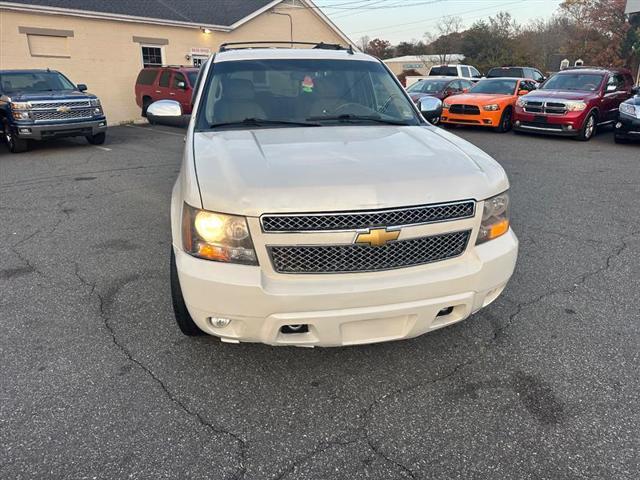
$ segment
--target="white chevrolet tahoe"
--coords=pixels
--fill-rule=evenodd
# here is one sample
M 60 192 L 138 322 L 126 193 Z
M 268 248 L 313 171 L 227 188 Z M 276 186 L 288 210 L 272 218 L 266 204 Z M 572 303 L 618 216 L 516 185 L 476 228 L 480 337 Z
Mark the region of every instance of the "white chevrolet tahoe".
M 174 310 L 178 326 L 187 336 L 206 332 L 228 342 L 261 342 L 273 345 L 316 346 L 344 346 L 410 338 L 459 322 L 494 301 L 502 293 L 514 270 L 519 243 L 509 224 L 509 180 L 500 165 L 475 146 L 428 123 L 389 70 L 378 59 L 352 50 L 321 44 L 313 48 L 244 48 L 225 46 L 203 66 L 196 89 L 181 170 L 173 190 L 171 206 L 172 243 L 171 280 Z M 180 115 L 179 103 L 163 100 L 149 107 L 148 115 L 155 119 Z

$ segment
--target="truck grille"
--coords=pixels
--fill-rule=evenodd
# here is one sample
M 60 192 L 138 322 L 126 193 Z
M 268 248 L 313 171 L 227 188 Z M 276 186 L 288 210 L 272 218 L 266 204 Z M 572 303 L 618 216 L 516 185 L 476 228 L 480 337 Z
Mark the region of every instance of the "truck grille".
M 45 111 L 41 111 L 35 110 L 30 113 L 34 121 L 68 120 L 69 119 L 92 119 L 92 109 L 75 109 L 68 112 L 59 112 L 55 110 Z
M 472 105 L 456 104 L 452 104 L 449 109 L 450 113 L 454 114 L 475 115 L 480 115 L 480 109 L 478 106 Z
M 405 226 L 457 220 L 473 217 L 475 213 L 475 202 L 470 201 L 455 203 L 423 206 L 401 209 L 383 210 L 362 212 L 327 214 L 277 215 L 266 215 L 261 218 L 263 230 L 267 232 L 287 232 L 356 230 L 379 227 Z
M 57 101 L 31 101 L 31 117 L 35 122 L 46 121 L 91 119 L 93 115 L 92 108 L 89 100 L 61 100 Z M 69 111 L 59 111 L 60 107 Z
M 532 101 L 528 101 L 524 107 L 524 111 L 528 113 L 540 114 L 563 115 L 567 112 L 565 103 L 552 102 Z
M 90 100 L 83 100 L 81 101 L 31 101 L 32 109 L 56 109 L 61 106 L 72 108 L 90 108 Z
M 462 255 L 466 249 L 472 230 L 462 231 L 389 243 L 381 247 L 354 244 L 344 245 L 310 246 L 273 246 L 268 248 L 274 268 L 278 273 L 293 274 L 325 274 L 381 271 L 421 265 L 453 258 Z

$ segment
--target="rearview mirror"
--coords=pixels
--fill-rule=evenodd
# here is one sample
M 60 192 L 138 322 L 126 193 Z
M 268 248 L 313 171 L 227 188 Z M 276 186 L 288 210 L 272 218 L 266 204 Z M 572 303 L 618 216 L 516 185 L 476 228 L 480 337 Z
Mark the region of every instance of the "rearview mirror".
M 78 91 L 83 92 L 84 92 L 88 90 L 88 88 L 86 84 L 77 84 L 77 87 Z
M 442 101 L 437 98 L 433 97 L 424 97 L 420 99 L 419 106 L 421 112 L 424 118 L 431 123 L 437 123 L 440 118 L 442 114 Z
M 182 108 L 179 102 L 172 100 L 160 100 L 149 105 L 146 112 L 148 121 L 152 124 L 157 123 L 161 123 L 180 126 L 184 125 L 185 121 L 183 117 Z

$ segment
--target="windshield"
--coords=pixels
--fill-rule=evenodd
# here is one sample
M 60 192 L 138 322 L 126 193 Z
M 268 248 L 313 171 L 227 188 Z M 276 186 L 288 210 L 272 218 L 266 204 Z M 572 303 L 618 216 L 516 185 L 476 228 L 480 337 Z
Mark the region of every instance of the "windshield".
M 476 94 L 492 94 L 511 95 L 515 95 L 515 92 L 518 81 L 514 79 L 493 79 L 491 80 L 482 80 L 472 88 L 469 93 Z
M 600 86 L 604 78 L 604 76 L 600 74 L 586 73 L 566 73 L 556 75 L 548 80 L 541 88 L 543 90 L 565 90 L 588 91 L 596 91 Z
M 423 80 L 412 85 L 408 88 L 408 92 L 413 93 L 435 93 L 442 92 L 445 88 L 450 82 L 450 80 Z
M 5 93 L 23 92 L 32 93 L 65 90 L 74 90 L 75 86 L 65 77 L 59 73 L 55 72 L 18 72 L 14 73 L 4 73 L 0 74 L 0 82 L 1 90 Z
M 486 78 L 509 77 L 514 77 L 519 78 L 523 77 L 523 69 L 514 67 L 507 67 L 503 68 L 494 68 L 489 71 Z
M 187 71 L 186 73 L 188 77 L 189 81 L 189 82 L 192 87 L 195 86 L 199 71 Z
M 215 128 L 273 128 L 278 125 L 283 126 L 305 125 L 311 122 L 322 126 L 338 122 L 359 123 L 375 125 L 384 122 L 406 125 L 417 125 L 421 123 L 412 105 L 399 85 L 383 66 L 377 62 L 349 60 L 273 59 L 220 62 L 212 65 L 213 73 L 209 74 L 199 109 L 197 124 L 199 130 Z

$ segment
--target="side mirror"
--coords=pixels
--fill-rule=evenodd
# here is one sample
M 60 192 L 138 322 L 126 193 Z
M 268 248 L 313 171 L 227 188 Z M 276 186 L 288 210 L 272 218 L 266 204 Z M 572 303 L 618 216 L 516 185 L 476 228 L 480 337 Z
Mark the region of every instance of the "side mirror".
M 182 81 L 180 81 L 177 83 L 177 87 L 180 89 L 186 90 L 186 83 Z
M 442 105 L 442 101 L 437 98 L 433 97 L 424 97 L 420 99 L 419 108 L 424 118 L 431 123 L 437 123 L 442 114 L 443 109 Z
M 150 105 L 147 110 L 147 118 L 150 123 L 164 123 L 174 125 L 182 126 L 184 122 L 181 106 L 179 102 L 172 100 L 159 100 Z
M 77 88 L 80 92 L 84 92 L 88 90 L 88 88 L 86 84 L 77 84 Z
M 526 95 L 531 92 L 525 90 L 519 90 L 518 92 L 518 96 L 522 96 Z
M 463 88 L 462 91 L 463 93 L 467 93 L 469 92 L 469 88 Z
M 632 88 L 632 93 L 635 95 L 640 95 L 640 86 L 636 86 Z

